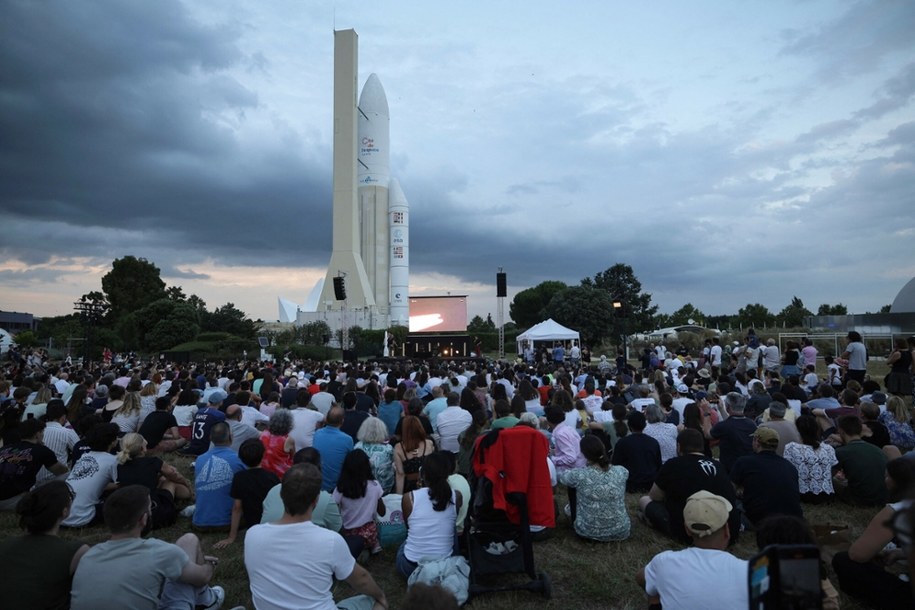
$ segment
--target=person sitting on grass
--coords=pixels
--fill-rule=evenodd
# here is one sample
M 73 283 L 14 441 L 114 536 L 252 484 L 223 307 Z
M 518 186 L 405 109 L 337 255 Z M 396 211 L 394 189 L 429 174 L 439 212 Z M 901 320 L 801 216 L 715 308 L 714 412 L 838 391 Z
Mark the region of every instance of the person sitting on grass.
M 897 458 L 886 465 L 886 478 L 891 488 L 891 503 L 887 504 L 873 517 L 860 537 L 852 543 L 847 551 L 839 552 L 833 557 L 832 564 L 842 591 L 866 602 L 868 606 L 882 609 L 911 608 L 915 605 L 915 595 L 910 584 L 884 568 L 905 557 L 904 551 L 913 544 L 911 522 L 903 530 L 908 529 L 907 541 L 893 531 L 902 517 L 910 515 L 915 502 L 911 498 L 915 488 L 915 462 L 909 458 Z M 895 539 L 899 547 L 886 548 Z
M 193 608 L 199 606 L 212 610 L 220 608 L 225 598 L 223 587 L 209 586 L 219 559 L 203 554 L 200 540 L 193 534 L 184 534 L 173 544 L 153 538 L 143 539 L 151 526 L 152 501 L 147 488 L 141 485 L 131 485 L 117 490 L 109 497 L 104 506 L 105 523 L 112 534 L 109 540 L 94 546 L 83 556 L 74 574 L 71 595 L 71 610 L 154 610 L 158 608 Z
M 683 511 L 684 525 L 693 542 L 693 547 L 677 551 L 668 550 L 654 556 L 645 567 L 636 574 L 635 580 L 648 594 L 651 607 L 675 607 L 685 609 L 703 609 L 713 606 L 723 608 L 746 608 L 749 604 L 747 580 L 748 568 L 747 561 L 737 558 L 726 551 L 731 534 L 728 522 L 733 507 L 726 499 L 703 490 L 695 493 L 688 498 Z
M 337 485 L 333 493 L 333 499 L 339 507 L 343 522 L 343 528 L 340 533 L 345 537 L 359 537 L 362 542 L 361 547 L 369 550 L 372 556 L 382 551 L 378 537 L 378 530 L 374 518 L 376 512 L 381 516 L 385 515 L 386 509 L 382 499 L 383 489 L 374 477 L 368 456 L 360 449 L 354 449 L 345 458 Z M 356 549 L 351 545 L 351 551 Z
M 280 484 L 280 479 L 272 472 L 265 470 L 261 467 L 265 451 L 264 444 L 258 439 L 248 439 L 239 447 L 238 456 L 246 468 L 234 474 L 229 494 L 233 499 L 230 528 L 228 537 L 216 543 L 213 548 L 219 549 L 227 547 L 234 542 L 241 526 L 250 527 L 261 522 L 264 500 L 271 489 Z
M 837 422 L 842 445 L 834 450 L 838 463 L 833 471 L 841 470 L 844 476 L 840 478 L 834 478 L 834 485 L 837 496 L 840 500 L 858 505 L 869 506 L 877 506 L 885 503 L 887 492 L 884 474 L 887 462 L 887 456 L 882 450 L 862 440 L 863 424 L 857 415 L 842 415 Z
M 61 476 L 68 472 L 67 466 L 59 462 L 54 452 L 43 445 L 42 441 L 45 424 L 40 420 L 32 418 L 21 422 L 17 430 L 22 440 L 4 444 L 0 451 L 0 511 L 14 511 L 21 498 L 34 486 L 39 472 L 44 466 L 55 476 Z
M 399 574 L 407 579 L 418 566 L 419 561 L 425 559 L 435 560 L 451 557 L 455 550 L 455 529 L 456 517 L 463 500 L 462 495 L 450 487 L 447 477 L 451 474 L 449 460 L 439 453 L 432 453 L 425 460 L 420 481 L 421 488 L 404 494 L 402 500 L 402 513 L 408 529 L 406 541 L 400 546 L 396 558 L 396 567 Z
M 705 455 L 703 434 L 696 429 L 688 428 L 678 433 L 677 444 L 678 456 L 668 461 L 661 467 L 648 495 L 639 499 L 639 510 L 651 527 L 684 544 L 689 544 L 689 536 L 683 525 L 682 515 L 687 499 L 697 491 L 704 490 L 724 498 L 736 507 L 736 493 L 728 474 L 718 461 Z M 731 543 L 736 542 L 740 527 L 740 509 L 733 508 L 728 520 L 732 531 Z
M 228 425 L 224 421 L 215 423 L 209 431 L 209 437 L 215 446 L 197 458 L 195 466 L 195 487 L 197 499 L 193 514 L 193 524 L 195 528 L 210 529 L 224 529 L 230 526 L 234 501 L 230 494 L 234 475 L 245 468 L 237 453 L 231 449 L 232 437 Z
M 76 495 L 68 515 L 62 523 L 66 527 L 82 527 L 95 523 L 102 523 L 103 513 L 101 505 L 103 495 L 117 489 L 117 459 L 111 452 L 117 444 L 119 429 L 117 425 L 112 423 L 101 423 L 94 428 L 88 438 L 90 450 L 79 458 L 68 475 L 67 480 Z
M 559 482 L 568 487 L 569 502 L 567 515 L 571 518 L 576 534 L 583 538 L 602 542 L 623 540 L 629 537 L 631 524 L 625 505 L 625 490 L 628 472 L 624 466 L 611 466 L 603 442 L 594 435 L 585 435 L 579 443 L 587 464 L 585 468 L 576 468 L 564 471 L 559 477 Z
M 138 484 L 148 488 L 153 501 L 152 527 L 156 529 L 174 524 L 177 518 L 176 500 L 188 500 L 194 498 L 190 482 L 172 466 L 163 462 L 161 458 L 154 456 L 147 456 L 147 442 L 139 433 L 130 433 L 125 435 L 121 441 L 121 449 L 116 458 L 118 463 L 117 476 L 119 486 Z
M 165 453 L 175 451 L 183 447 L 187 442 L 180 434 L 177 421 L 171 410 L 171 401 L 166 395 L 155 399 L 155 410 L 146 417 L 139 429 L 139 433 L 147 440 L 147 453 Z
M 322 487 L 322 472 L 313 464 L 299 463 L 292 466 L 285 474 L 280 493 L 284 507 L 283 516 L 277 521 L 253 526 L 247 532 L 244 543 L 244 561 L 254 605 L 259 608 L 336 608 L 331 590 L 335 579 L 344 581 L 360 595 L 347 601 L 351 608 L 362 610 L 387 610 L 388 603 L 384 593 L 366 569 L 356 563 L 343 538 L 338 534 L 317 526 L 310 520 Z
M 790 462 L 776 453 L 779 443 L 779 434 L 776 429 L 760 426 L 753 435 L 753 444 L 754 454 L 738 458 L 730 472 L 731 479 L 737 488 L 742 491 L 743 508 L 749 522 L 756 526 L 763 518 L 776 514 L 783 514 L 803 517 L 803 511 L 801 507 L 797 468 Z
M 312 522 L 320 527 L 336 532 L 340 531 L 342 527 L 342 519 L 339 509 L 330 492 L 322 490 L 318 497 L 316 505 L 312 512 Z M 280 494 L 282 485 L 277 484 L 269 491 L 263 502 L 263 511 L 261 519 L 261 523 L 273 522 L 279 520 L 283 514 L 283 506 Z M 321 459 L 320 452 L 311 446 L 297 451 L 293 459 L 294 464 L 305 463 L 314 464 L 320 471 L 321 467 Z
M 626 491 L 630 493 L 637 492 L 647 492 L 651 487 L 661 466 L 661 449 L 657 440 L 643 433 L 647 423 L 644 413 L 638 411 L 631 411 L 627 417 L 627 425 L 630 433 L 617 441 L 611 459 L 612 464 L 624 466 L 630 474 L 626 484 Z
M 83 555 L 89 550 L 89 546 L 80 541 L 65 539 L 58 536 L 61 523 L 68 514 L 72 501 L 72 491 L 64 481 L 54 480 L 34 489 L 23 496 L 18 503 L 16 509 L 21 527 L 27 531 L 26 535 L 8 538 L 0 542 L 0 562 L 3 566 L 4 581 L 9 585 L 0 587 L 0 608 L 68 608 L 72 577 Z

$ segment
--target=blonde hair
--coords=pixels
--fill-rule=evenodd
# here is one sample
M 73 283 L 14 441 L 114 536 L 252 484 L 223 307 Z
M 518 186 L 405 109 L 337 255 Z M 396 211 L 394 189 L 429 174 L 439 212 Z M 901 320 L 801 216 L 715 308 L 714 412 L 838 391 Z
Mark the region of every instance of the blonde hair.
M 909 411 L 905 404 L 904 400 L 900 396 L 892 395 L 887 398 L 886 405 L 886 409 L 894 418 L 898 423 L 908 423 L 910 416 Z
M 128 392 L 124 397 L 122 405 L 114 412 L 112 416 L 130 416 L 139 414 L 141 410 L 141 404 L 139 394 L 138 392 Z
M 117 455 L 117 461 L 120 466 L 134 458 L 138 457 L 145 449 L 146 440 L 143 436 L 137 433 L 127 433 L 121 440 L 121 449 Z
M 154 382 L 150 382 L 143 387 L 139 393 L 141 397 L 149 396 L 153 396 L 157 394 L 158 390 L 158 386 Z

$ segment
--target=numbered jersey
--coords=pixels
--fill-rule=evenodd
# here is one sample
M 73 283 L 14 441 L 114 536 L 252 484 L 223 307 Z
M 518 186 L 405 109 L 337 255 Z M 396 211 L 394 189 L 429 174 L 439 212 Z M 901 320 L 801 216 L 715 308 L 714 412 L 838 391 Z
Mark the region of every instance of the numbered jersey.
M 200 455 L 204 453 L 209 449 L 210 441 L 210 433 L 212 426 L 216 423 L 225 421 L 225 414 L 218 410 L 210 407 L 198 411 L 194 417 L 191 426 L 191 435 L 188 452 L 196 455 Z

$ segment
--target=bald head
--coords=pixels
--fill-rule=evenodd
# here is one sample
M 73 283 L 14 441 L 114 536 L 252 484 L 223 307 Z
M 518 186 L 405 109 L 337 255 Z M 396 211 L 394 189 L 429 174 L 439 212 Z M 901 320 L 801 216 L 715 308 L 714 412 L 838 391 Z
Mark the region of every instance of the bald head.
M 341 407 L 335 406 L 328 411 L 326 418 L 326 423 L 328 426 L 337 427 L 337 428 L 341 427 L 344 420 L 344 411 Z
M 242 413 L 241 407 L 237 404 L 234 403 L 225 408 L 225 412 L 226 418 L 237 421 L 241 421 Z

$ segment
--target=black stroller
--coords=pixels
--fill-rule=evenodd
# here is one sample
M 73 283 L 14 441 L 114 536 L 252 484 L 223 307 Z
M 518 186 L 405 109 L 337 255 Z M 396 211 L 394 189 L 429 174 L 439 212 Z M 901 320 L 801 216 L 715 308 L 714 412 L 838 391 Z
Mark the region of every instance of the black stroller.
M 547 459 L 549 442 L 542 433 L 526 426 L 491 431 L 477 440 L 472 462 L 471 486 L 472 494 L 465 530 L 468 557 L 471 570 L 469 592 L 470 596 L 496 591 L 525 590 L 542 593 L 548 599 L 552 594 L 552 585 L 548 574 L 535 570 L 530 524 L 555 527 L 555 513 Z M 498 575 L 526 573 L 530 581 L 512 584 L 496 583 L 492 577 Z

